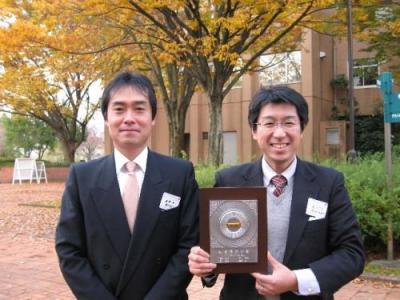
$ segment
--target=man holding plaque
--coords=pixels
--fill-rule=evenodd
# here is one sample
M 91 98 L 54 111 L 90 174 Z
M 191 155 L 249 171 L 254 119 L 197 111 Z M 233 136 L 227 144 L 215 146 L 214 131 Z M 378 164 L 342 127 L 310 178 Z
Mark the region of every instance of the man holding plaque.
M 279 299 L 283 300 L 300 299 L 333 299 L 333 293 L 363 272 L 365 258 L 358 224 L 344 182 L 343 175 L 335 170 L 300 160 L 296 155 L 302 139 L 304 129 L 308 121 L 308 106 L 303 96 L 294 90 L 284 86 L 276 86 L 267 89 L 262 87 L 253 98 L 249 106 L 248 120 L 252 130 L 253 139 L 257 142 L 263 154 L 262 158 L 256 162 L 244 164 L 220 171 L 216 175 L 216 187 L 265 186 L 267 191 L 268 254 L 264 255 L 268 262 L 268 269 L 264 273 L 240 274 L 226 274 L 221 296 L 222 300 L 234 300 Z M 210 260 L 207 252 L 197 246 L 192 248 L 189 257 L 189 267 L 192 274 L 202 277 L 203 283 L 209 287 L 214 285 L 217 277 L 212 271 L 217 267 Z

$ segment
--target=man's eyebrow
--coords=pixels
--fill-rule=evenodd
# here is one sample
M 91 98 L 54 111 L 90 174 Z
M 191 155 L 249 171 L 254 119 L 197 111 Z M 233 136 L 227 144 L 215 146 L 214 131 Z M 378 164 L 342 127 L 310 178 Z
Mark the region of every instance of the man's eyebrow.
M 135 105 L 139 105 L 146 104 L 149 102 L 145 100 L 137 100 L 139 101 L 134 101 L 133 105 L 134 104 Z
M 268 119 L 274 120 L 277 118 L 274 116 L 261 116 L 260 118 L 265 120 Z M 294 116 L 286 116 L 281 119 L 286 120 L 291 119 L 295 119 L 298 117 L 296 116 L 292 115 Z
M 115 100 L 117 101 L 112 101 L 111 104 L 113 106 L 120 105 L 124 105 L 124 102 L 122 101 Z

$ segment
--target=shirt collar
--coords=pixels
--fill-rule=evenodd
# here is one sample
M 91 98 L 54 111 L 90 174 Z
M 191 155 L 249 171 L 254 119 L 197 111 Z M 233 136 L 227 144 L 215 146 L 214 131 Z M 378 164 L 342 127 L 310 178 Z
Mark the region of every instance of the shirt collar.
M 147 147 L 145 147 L 133 161 L 137 164 L 142 171 L 144 173 L 145 173 L 147 165 L 148 152 L 149 152 Z M 122 171 L 122 169 L 125 164 L 125 163 L 129 161 L 123 154 L 116 149 L 114 149 L 114 153 L 115 163 L 117 174 Z
M 264 176 L 265 182 L 269 184 L 270 181 L 273 176 L 278 175 L 278 173 L 272 169 L 266 161 L 264 157 L 262 159 L 262 171 Z M 281 173 L 287 180 L 289 182 L 290 182 L 295 172 L 297 164 L 297 158 L 296 155 L 294 159 L 292 162 L 285 171 Z

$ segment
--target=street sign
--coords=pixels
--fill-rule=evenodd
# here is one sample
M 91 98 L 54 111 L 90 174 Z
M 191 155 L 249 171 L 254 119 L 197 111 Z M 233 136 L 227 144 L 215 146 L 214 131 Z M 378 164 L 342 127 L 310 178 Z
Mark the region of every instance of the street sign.
M 383 95 L 384 101 L 384 123 L 395 123 L 400 122 L 400 93 L 394 93 L 392 88 L 393 88 L 392 72 L 385 72 L 380 75 L 378 84 Z

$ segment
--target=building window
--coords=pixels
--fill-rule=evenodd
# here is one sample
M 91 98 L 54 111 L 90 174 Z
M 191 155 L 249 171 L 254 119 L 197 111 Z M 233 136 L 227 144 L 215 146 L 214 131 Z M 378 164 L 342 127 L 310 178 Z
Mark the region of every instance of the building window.
M 340 145 L 340 132 L 339 128 L 326 128 L 326 145 Z
M 368 58 L 369 59 L 360 59 L 354 60 L 353 69 L 353 74 L 354 86 L 357 87 L 376 86 L 379 73 L 378 70 L 378 63 L 376 59 L 372 59 Z
M 262 55 L 260 58 L 260 66 L 263 70 L 259 72 L 260 84 L 264 86 L 268 86 L 272 85 L 293 83 L 301 81 L 301 50 L 292 52 L 273 54 Z
M 225 164 L 232 165 L 237 163 L 237 133 L 235 132 L 224 132 L 223 135 L 223 163 Z

